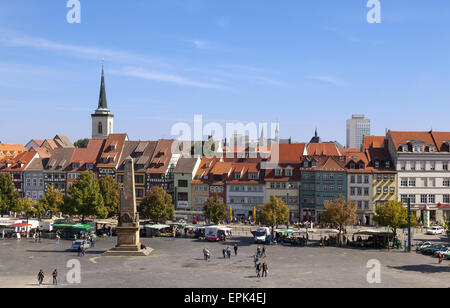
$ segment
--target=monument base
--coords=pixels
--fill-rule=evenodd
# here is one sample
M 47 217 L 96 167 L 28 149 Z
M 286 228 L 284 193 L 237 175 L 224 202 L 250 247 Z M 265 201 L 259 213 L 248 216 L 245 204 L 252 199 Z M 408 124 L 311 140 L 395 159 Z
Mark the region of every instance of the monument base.
M 133 249 L 127 250 L 123 247 L 117 248 L 119 247 L 117 247 L 103 253 L 103 256 L 112 257 L 134 257 L 149 256 L 153 250 L 152 248 L 148 247 L 144 249 L 135 250 Z

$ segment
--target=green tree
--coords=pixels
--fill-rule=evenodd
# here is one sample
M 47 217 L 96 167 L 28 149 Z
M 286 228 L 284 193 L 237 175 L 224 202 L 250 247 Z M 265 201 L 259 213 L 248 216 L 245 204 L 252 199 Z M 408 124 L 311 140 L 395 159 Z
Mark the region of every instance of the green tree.
M 273 235 L 274 227 L 280 224 L 287 223 L 289 219 L 289 209 L 287 205 L 280 199 L 272 195 L 269 201 L 259 209 L 257 220 L 260 224 L 265 225 L 272 228 L 272 233 Z
M 104 205 L 108 211 L 107 217 L 113 217 L 119 215 L 120 211 L 120 184 L 116 182 L 112 176 L 107 175 L 99 180 L 100 191 L 102 195 L 104 201 Z
M 335 228 L 339 230 L 339 244 L 343 243 L 342 242 L 342 234 L 345 230 L 345 227 L 350 224 L 354 224 L 356 217 L 356 203 L 351 201 L 346 201 L 344 197 L 340 196 L 339 198 L 331 202 L 326 202 L 324 206 L 325 211 L 321 213 L 321 219 L 323 222 L 331 224 Z
M 68 196 L 65 198 L 64 203 L 61 208 L 62 214 L 75 215 L 80 215 L 82 219 L 83 224 L 86 216 L 93 216 L 101 218 L 106 218 L 108 213 L 103 200 L 98 181 L 94 179 L 94 176 L 92 172 L 82 173 L 78 179 L 73 184 L 68 192 Z
M 83 139 L 81 139 L 76 141 L 74 144 L 75 147 L 78 148 L 87 148 L 90 140 L 87 138 Z
M 220 221 L 226 217 L 227 213 L 226 205 L 222 202 L 219 201 L 219 197 L 216 195 L 212 198 L 210 198 L 206 200 L 203 206 L 203 214 L 205 218 L 209 221 L 211 221 L 215 224 L 217 225 Z
M 374 219 L 380 226 L 388 227 L 388 229 L 394 233 L 394 240 L 397 236 L 397 229 L 407 228 L 408 224 L 408 213 L 407 209 L 403 204 L 403 202 L 395 201 L 391 200 L 384 204 L 377 207 L 375 212 Z M 419 226 L 418 225 L 415 215 L 411 215 L 411 227 Z
M 37 210 L 37 202 L 29 198 L 19 198 L 15 207 L 14 211 L 19 213 L 23 213 L 27 219 L 27 223 L 30 216 L 31 217 L 32 217 L 36 214 Z
M 40 201 L 42 209 L 40 210 L 50 212 L 50 217 L 52 217 L 54 212 L 58 212 L 62 209 L 61 208 L 64 203 L 64 199 L 63 195 L 60 191 L 55 189 L 50 185 L 48 185 L 45 192 L 45 197 L 42 199 Z
M 169 219 L 174 219 L 174 207 L 172 203 L 172 199 L 171 195 L 167 194 L 161 187 L 157 186 L 153 186 L 142 201 L 138 207 L 138 211 L 141 217 L 151 219 L 155 222 L 164 222 Z
M 0 174 L 0 211 L 3 217 L 4 212 L 13 211 L 17 204 L 18 200 L 20 196 L 18 190 L 17 192 L 13 183 L 11 175 L 7 174 Z

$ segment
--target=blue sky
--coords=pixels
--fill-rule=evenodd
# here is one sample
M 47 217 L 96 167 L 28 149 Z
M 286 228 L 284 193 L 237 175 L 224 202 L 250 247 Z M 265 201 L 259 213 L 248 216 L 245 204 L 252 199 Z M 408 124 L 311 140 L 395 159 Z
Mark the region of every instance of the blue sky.
M 296 141 L 309 141 L 317 125 L 321 137 L 326 140 L 337 140 L 345 145 L 345 121 L 356 113 L 365 113 L 372 121 L 372 134 L 384 135 L 386 128 L 397 130 L 450 130 L 449 111 L 450 93 L 450 2 L 446 0 L 380 0 L 382 7 L 382 24 L 370 24 L 366 22 L 367 0 L 285 0 L 279 1 L 257 0 L 167 0 L 161 1 L 138 0 L 128 1 L 80 0 L 82 7 L 81 24 L 67 24 L 66 0 L 49 1 L 33 0 L 0 1 L 0 141 L 7 143 L 25 143 L 30 139 L 51 138 L 58 133 L 65 134 L 73 140 L 91 136 L 91 114 L 97 106 L 101 71 L 101 59 L 105 58 L 106 88 L 109 107 L 115 115 L 115 132 L 126 132 L 132 140 L 169 138 L 172 125 L 177 122 L 192 123 L 194 114 L 202 114 L 204 121 L 280 122 L 280 137 L 291 137 Z

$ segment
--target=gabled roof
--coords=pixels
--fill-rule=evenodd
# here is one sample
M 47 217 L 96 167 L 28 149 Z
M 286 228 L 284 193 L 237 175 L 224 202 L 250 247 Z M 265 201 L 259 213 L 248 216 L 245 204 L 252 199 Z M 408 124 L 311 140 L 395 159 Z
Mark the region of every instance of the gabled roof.
M 449 144 L 450 140 L 450 132 L 436 132 L 432 131 L 431 134 L 434 140 L 437 147 L 437 151 L 442 152 L 450 152 Z
M 26 151 L 28 152 L 23 152 L 16 156 L 15 158 L 11 159 L 6 159 L 0 160 L 0 171 L 3 172 L 17 172 L 24 171 L 28 166 L 33 159 L 38 157 L 38 156 L 37 152 L 31 151 Z M 21 165 L 18 164 L 20 163 Z
M 27 152 L 27 150 L 23 145 L 17 144 L 6 144 L 0 143 L 0 159 L 13 158 L 22 153 Z
M 149 165 L 147 168 L 147 173 L 155 173 L 164 174 L 168 171 L 170 161 L 172 157 L 172 144 L 176 141 L 174 140 L 159 139 Z
M 312 156 L 316 156 L 320 155 L 327 156 L 340 156 L 342 155 L 335 142 L 328 142 L 326 143 L 312 143 L 308 144 L 307 149 L 307 155 Z
M 102 149 L 101 153 L 100 158 L 97 162 L 97 168 L 112 168 L 117 169 L 121 158 L 121 156 L 125 142 L 128 140 L 128 136 L 125 134 L 110 134 L 106 140 Z M 105 158 L 109 158 L 113 161 L 106 162 L 102 160 Z
M 76 148 L 73 153 L 72 157 L 67 166 L 69 171 L 87 171 L 86 164 L 93 164 L 95 165 L 101 152 L 105 140 L 97 139 L 90 139 L 87 148 Z M 74 162 L 79 164 L 79 168 L 73 168 Z
M 277 154 L 276 151 L 278 151 L 278 159 L 279 163 L 299 163 L 301 159 L 306 153 L 305 151 L 306 147 L 306 143 L 296 143 L 292 144 L 286 144 L 272 145 L 271 150 L 271 155 L 270 160 L 274 160 Z
M 431 132 L 417 131 L 390 131 L 389 130 L 388 135 L 390 135 L 393 142 L 396 150 L 398 151 L 399 150 L 401 145 L 406 145 L 410 142 L 415 141 L 420 141 L 424 143 L 426 145 L 431 145 L 435 147 L 436 147 L 436 151 L 438 151 Z
M 310 164 L 308 168 L 304 168 L 303 164 L 301 165 L 300 170 L 311 171 L 309 170 L 326 171 L 345 171 L 346 159 L 345 157 L 341 156 L 307 156 L 302 159 L 302 164 L 305 160 L 309 162 L 313 160 L 316 162 L 316 166 L 312 168 Z
M 195 166 L 196 166 L 199 159 L 200 158 L 180 158 L 178 161 L 176 166 L 174 170 L 174 173 L 181 173 L 192 174 L 194 171 Z
M 63 148 L 70 148 L 74 147 L 74 146 L 70 140 L 67 136 L 58 134 L 59 135 L 56 135 L 54 139 L 53 139 L 55 143 L 56 143 L 58 147 Z
M 65 171 L 65 170 L 69 164 L 75 151 L 75 148 L 58 148 L 54 150 L 53 149 L 52 156 L 49 158 L 45 158 L 43 161 L 44 167 L 44 171 L 61 171 L 59 172 Z

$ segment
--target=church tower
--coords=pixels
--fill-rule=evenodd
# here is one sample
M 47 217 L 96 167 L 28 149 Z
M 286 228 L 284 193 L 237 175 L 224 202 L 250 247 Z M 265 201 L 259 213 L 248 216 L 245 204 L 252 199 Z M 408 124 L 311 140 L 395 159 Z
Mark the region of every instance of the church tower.
M 102 71 L 100 92 L 99 99 L 98 107 L 94 114 L 91 115 L 92 121 L 92 139 L 107 139 L 109 135 L 113 133 L 114 125 L 114 115 L 110 113 L 110 110 L 108 109 L 106 95 L 104 75 L 104 68 L 102 64 Z

